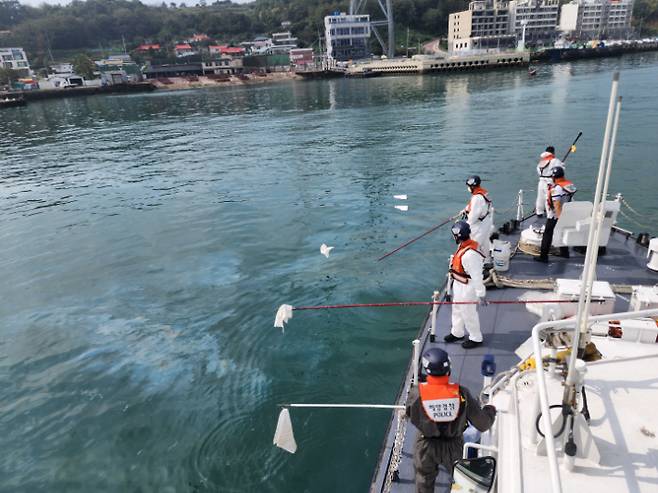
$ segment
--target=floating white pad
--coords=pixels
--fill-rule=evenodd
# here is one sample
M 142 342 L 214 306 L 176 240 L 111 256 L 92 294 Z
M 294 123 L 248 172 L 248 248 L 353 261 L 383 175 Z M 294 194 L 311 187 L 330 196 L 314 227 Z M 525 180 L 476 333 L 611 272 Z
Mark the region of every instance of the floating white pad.
M 401 200 L 407 200 L 408 196 L 406 194 L 402 194 L 400 195 L 394 195 L 394 199 Z
M 410 208 L 406 205 L 395 205 L 394 207 L 399 210 L 402 211 L 408 211 L 408 208 Z
M 274 437 L 273 444 L 282 449 L 294 454 L 297 449 L 297 445 L 294 436 L 289 410 L 285 408 L 280 412 Z
M 326 257 L 327 258 L 329 257 L 331 250 L 335 249 L 334 248 L 334 247 L 327 246 L 327 245 L 323 243 L 320 248 L 320 253 Z
M 275 318 L 274 327 L 282 329 L 282 334 L 284 331 L 284 324 L 288 322 L 293 316 L 293 306 L 286 304 L 282 304 L 277 311 Z

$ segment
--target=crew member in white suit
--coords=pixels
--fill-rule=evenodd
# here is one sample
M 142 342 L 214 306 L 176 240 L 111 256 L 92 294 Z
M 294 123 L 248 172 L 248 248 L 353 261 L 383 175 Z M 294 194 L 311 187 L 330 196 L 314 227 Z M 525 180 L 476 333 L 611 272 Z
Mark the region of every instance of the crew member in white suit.
M 444 341 L 450 343 L 464 340 L 467 331 L 469 338 L 461 344 L 463 348 L 468 349 L 480 346 L 483 341 L 477 309 L 479 305 L 486 305 L 486 289 L 483 282 L 483 263 L 484 257 L 478 249 L 478 244 L 470 236 L 470 228 L 468 222 L 460 221 L 454 224 L 451 231 L 458 246 L 457 250 L 450 260 L 450 289 L 453 302 L 477 302 L 472 304 L 452 304 L 452 324 L 451 333 L 444 337 Z
M 540 159 L 537 165 L 537 171 L 539 178 L 537 189 L 536 209 L 535 210 L 537 216 L 541 218 L 546 212 L 547 194 L 548 186 L 553 184 L 552 173 L 553 169 L 557 167 L 564 167 L 564 163 L 555 157 L 555 148 L 552 146 L 548 146 L 545 151 L 540 155 Z
M 494 229 L 493 220 L 494 209 L 487 190 L 481 187 L 481 180 L 479 176 L 473 175 L 467 179 L 466 184 L 471 195 L 469 202 L 466 207 L 462 212 L 470 227 L 470 235 L 473 240 L 477 242 L 479 246 L 479 251 L 484 255 L 484 265 L 491 265 L 491 253 L 490 236 Z

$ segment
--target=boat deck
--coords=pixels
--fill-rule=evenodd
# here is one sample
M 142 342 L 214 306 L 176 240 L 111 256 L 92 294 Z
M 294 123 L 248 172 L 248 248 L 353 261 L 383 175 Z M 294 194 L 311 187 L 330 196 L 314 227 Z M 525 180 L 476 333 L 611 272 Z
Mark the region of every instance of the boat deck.
M 418 336 L 421 342 L 421 353 L 433 345 L 443 348 L 450 354 L 452 365 L 452 380 L 465 386 L 476 395 L 482 388 L 481 364 L 484 354 L 494 354 L 498 371 L 503 371 L 520 362 L 514 351 L 530 337 L 531 330 L 540 318 L 528 310 L 525 305 L 490 305 L 479 310 L 484 342 L 483 346 L 466 351 L 458 344 L 444 344 L 443 337 L 449 332 L 451 325 L 451 312 L 448 306 L 439 307 L 437 318 L 436 343 L 429 343 L 429 313 Z M 637 244 L 634 238 L 613 230 L 605 254 L 599 257 L 596 279 L 614 284 L 633 285 L 653 285 L 658 283 L 658 274 L 646 268 L 647 248 Z M 570 259 L 551 256 L 550 264 L 535 262 L 531 256 L 518 251 L 512 257 L 509 270 L 503 276 L 517 280 L 553 280 L 559 278 L 578 279 L 581 274 L 585 255 L 572 250 Z M 398 472 L 400 479 L 392 484 L 391 492 L 411 492 L 415 491 L 413 463 L 413 446 L 416 435 L 416 428 L 408 423 Z M 374 475 L 370 491 L 379 492 L 384 490 L 396 429 L 396 418 L 393 414 L 382 448 L 378 467 Z M 489 287 L 486 299 L 493 301 L 517 300 L 529 290 L 518 288 L 501 288 Z M 404 404 L 412 374 L 409 366 L 397 400 L 397 404 Z M 630 295 L 616 294 L 615 311 L 623 311 L 628 309 Z M 446 492 L 450 490 L 447 474 L 441 473 L 437 482 L 435 492 Z M 520 230 L 510 235 L 501 235 L 501 239 L 517 244 L 520 234 Z M 520 226 L 522 230 L 533 221 L 529 220 Z

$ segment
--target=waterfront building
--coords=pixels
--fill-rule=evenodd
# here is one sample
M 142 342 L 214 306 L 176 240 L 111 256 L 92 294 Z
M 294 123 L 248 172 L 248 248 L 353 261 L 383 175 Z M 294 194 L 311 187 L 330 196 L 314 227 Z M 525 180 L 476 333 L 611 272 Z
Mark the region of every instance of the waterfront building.
M 0 67 L 17 71 L 22 76 L 27 76 L 31 75 L 31 71 L 27 56 L 23 48 L 0 48 Z
M 370 52 L 369 47 L 369 40 L 371 31 L 370 26 L 370 19 L 369 15 L 349 15 L 345 13 L 335 13 L 324 18 L 325 32 L 325 37 L 327 48 L 327 54 L 330 59 L 341 61 L 364 58 L 368 56 Z
M 298 44 L 298 38 L 292 36 L 292 34 L 289 30 L 285 32 L 273 33 L 271 38 L 272 44 L 268 54 L 287 54 L 292 49 L 297 48 Z
M 221 57 L 202 63 L 202 70 L 204 75 L 212 74 L 217 75 L 221 74 L 230 75 L 244 73 L 243 58 L 234 58 L 229 56 L 227 57 Z
M 633 5 L 633 0 L 572 0 L 571 2 L 562 6 L 559 29 L 568 36 L 580 39 L 621 38 L 627 37 L 631 31 L 631 21 Z
M 203 68 L 201 63 L 189 63 L 187 64 L 176 64 L 172 65 L 168 64 L 162 65 L 152 65 L 143 70 L 144 76 L 148 79 L 153 79 L 174 77 L 198 76 L 203 75 Z
M 312 65 L 314 62 L 314 54 L 312 48 L 294 48 L 296 49 L 291 49 L 289 55 L 291 64 L 296 67 L 304 67 L 308 65 Z
M 56 64 L 52 64 L 48 66 L 48 70 L 49 74 L 57 75 L 68 74 L 74 74 L 73 65 L 70 63 L 58 63 Z
M 111 55 L 106 58 L 94 62 L 101 75 L 104 84 L 116 83 L 119 78 L 124 82 L 131 82 L 140 81 L 142 77 L 141 72 L 138 65 L 133 61 L 129 55 Z M 106 78 L 103 74 L 107 74 Z
M 511 0 L 508 5 L 509 17 L 509 34 L 515 34 L 518 40 L 522 40 L 525 23 L 525 40 L 534 42 L 541 41 L 553 41 L 557 34 L 559 10 L 559 0 Z
M 194 55 L 197 53 L 190 44 L 186 43 L 180 43 L 176 44 L 174 50 L 176 57 L 181 58 Z
M 508 4 L 504 2 L 490 1 L 475 1 L 470 3 L 468 10 L 453 13 L 449 15 L 448 28 L 448 47 L 451 52 L 483 49 L 508 48 L 515 46 L 516 42 L 516 35 L 509 32 L 509 19 Z
M 234 47 L 226 45 L 211 45 L 208 47 L 210 55 L 214 55 L 236 57 L 243 57 L 245 54 L 245 48 L 241 47 Z

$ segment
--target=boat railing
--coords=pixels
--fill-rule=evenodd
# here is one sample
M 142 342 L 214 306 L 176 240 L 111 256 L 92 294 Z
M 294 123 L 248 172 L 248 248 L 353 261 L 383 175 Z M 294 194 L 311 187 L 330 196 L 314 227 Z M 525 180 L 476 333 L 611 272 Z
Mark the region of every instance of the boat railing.
M 576 318 L 566 320 L 541 322 L 535 325 L 532 330 L 532 336 L 536 366 L 537 390 L 539 397 L 541 411 L 545 429 L 551 429 L 550 418 L 550 409 L 548 391 L 542 361 L 542 347 L 540 335 L 541 331 L 548 329 L 569 329 L 574 330 L 577 322 Z M 554 438 L 552 433 L 545 433 L 547 459 L 548 457 L 552 493 L 563 493 Z M 587 317 L 587 324 L 604 321 L 658 316 L 658 309 L 650 309 L 631 312 L 625 312 Z M 658 334 L 658 325 L 654 330 Z

